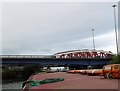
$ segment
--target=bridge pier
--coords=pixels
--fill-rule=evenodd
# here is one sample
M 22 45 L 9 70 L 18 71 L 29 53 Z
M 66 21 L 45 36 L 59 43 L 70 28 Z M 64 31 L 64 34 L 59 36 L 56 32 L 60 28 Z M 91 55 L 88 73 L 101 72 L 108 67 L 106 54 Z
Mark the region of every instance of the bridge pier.
M 69 69 L 70 68 L 65 66 L 63 71 L 68 71 Z
M 49 65 L 48 64 L 46 72 L 51 72 L 51 69 Z

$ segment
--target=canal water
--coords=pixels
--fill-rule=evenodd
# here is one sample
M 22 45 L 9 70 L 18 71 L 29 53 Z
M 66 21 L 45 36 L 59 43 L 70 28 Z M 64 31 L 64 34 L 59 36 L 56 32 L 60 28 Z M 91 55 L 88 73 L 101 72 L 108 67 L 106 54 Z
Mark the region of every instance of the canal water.
M 22 82 L 13 82 L 11 83 L 3 83 L 2 85 L 2 89 L 21 89 L 22 87 Z
M 21 81 L 17 82 L 5 83 L 2 84 L 2 89 L 21 89 L 22 87 L 22 85 L 23 81 Z M 57 69 L 63 69 L 65 67 L 51 67 L 51 70 L 54 71 Z

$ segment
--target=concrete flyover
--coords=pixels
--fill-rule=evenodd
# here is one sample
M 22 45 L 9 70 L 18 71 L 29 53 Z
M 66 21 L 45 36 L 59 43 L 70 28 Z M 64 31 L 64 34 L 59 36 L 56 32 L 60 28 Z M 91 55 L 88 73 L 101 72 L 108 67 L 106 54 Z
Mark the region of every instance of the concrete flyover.
M 98 50 L 91 50 L 86 49 L 82 50 L 72 50 L 61 52 L 56 53 L 52 55 L 43 55 L 45 56 L 41 55 L 43 56 L 39 55 L 2 55 L 1 54 L 0 59 L 2 59 L 2 64 L 34 64 L 49 65 L 87 65 L 85 66 L 90 65 L 102 65 L 110 63 L 111 59 L 112 61 L 112 56 L 113 56 L 112 52 L 108 51 Z
M 95 59 L 91 58 L 87 59 L 89 58 L 85 59 L 87 58 L 2 58 L 2 64 L 34 64 L 49 65 L 99 65 L 106 64 L 110 63 L 111 59 L 112 58 L 93 58 Z

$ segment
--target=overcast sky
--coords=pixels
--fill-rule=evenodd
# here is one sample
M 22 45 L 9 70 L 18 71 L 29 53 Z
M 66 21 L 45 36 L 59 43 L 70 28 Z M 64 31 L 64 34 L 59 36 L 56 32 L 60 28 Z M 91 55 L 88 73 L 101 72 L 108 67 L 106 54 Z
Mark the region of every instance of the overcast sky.
M 7 3 L 2 3 L 2 42 L 0 42 L 2 46 L 2 54 L 38 54 L 42 55 L 53 54 L 57 52 L 69 50 L 73 50 L 80 49 L 78 50 L 87 49 L 93 49 L 92 34 L 91 28 L 92 29 L 94 29 L 95 41 L 96 50 L 100 50 L 111 51 L 116 54 L 115 36 L 114 27 L 114 18 L 112 5 L 118 3 L 114 2 L 25 2 L 17 2 L 19 3 L 13 2 L 9 2 L 11 3 L 5 2 Z M 116 8 L 116 12 L 117 14 L 118 7 Z

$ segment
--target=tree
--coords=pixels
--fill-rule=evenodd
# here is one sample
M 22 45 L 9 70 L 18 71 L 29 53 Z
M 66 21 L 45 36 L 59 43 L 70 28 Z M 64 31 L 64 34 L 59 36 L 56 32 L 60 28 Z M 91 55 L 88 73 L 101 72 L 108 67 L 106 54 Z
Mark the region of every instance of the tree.
M 112 64 L 116 64 L 120 63 L 120 55 L 118 54 L 119 55 L 114 55 L 112 59 L 112 63 L 111 61 Z
M 30 65 L 26 65 L 25 64 L 24 69 L 22 73 L 23 78 L 27 79 L 29 76 L 35 73 L 41 72 L 41 66 L 36 64 L 34 65 L 30 64 L 32 65 L 28 64 Z

